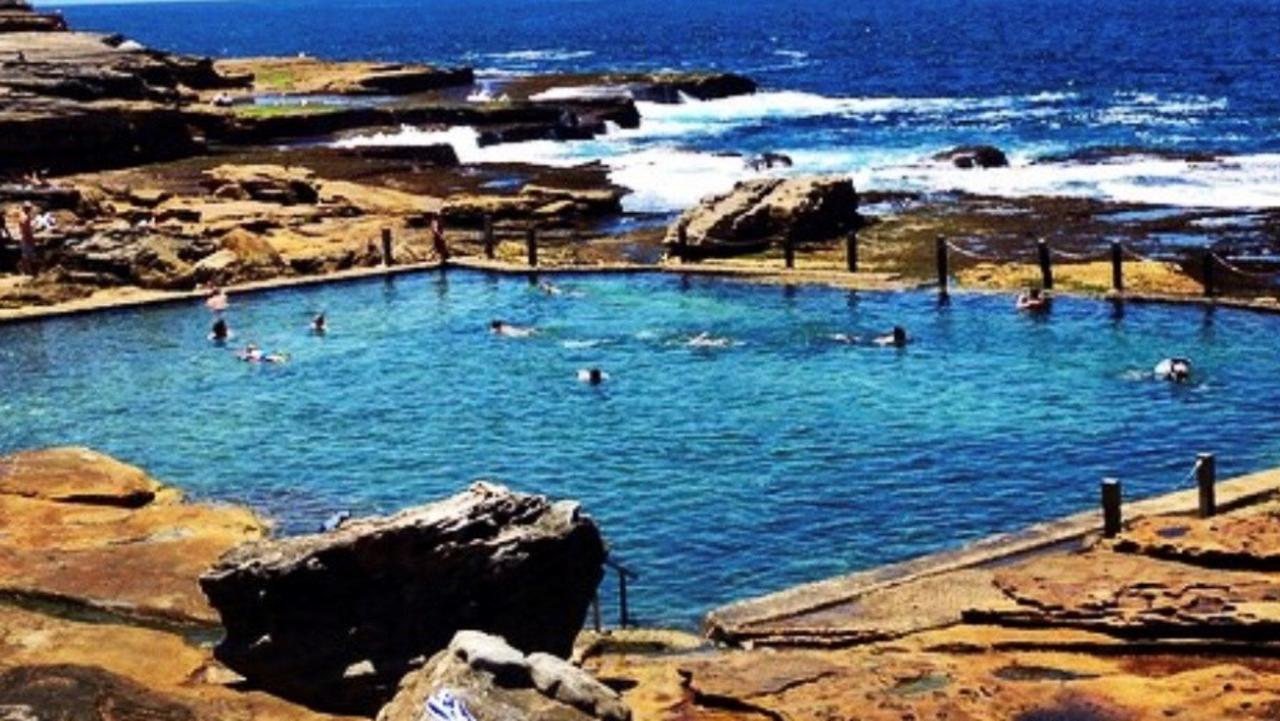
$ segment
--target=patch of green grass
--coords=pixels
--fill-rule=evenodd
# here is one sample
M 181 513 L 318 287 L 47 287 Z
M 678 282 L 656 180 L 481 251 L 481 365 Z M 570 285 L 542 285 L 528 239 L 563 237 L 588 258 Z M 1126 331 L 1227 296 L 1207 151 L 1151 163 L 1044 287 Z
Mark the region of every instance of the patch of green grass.
M 253 118 L 266 118 L 292 116 L 314 115 L 334 112 L 339 109 L 335 106 L 313 105 L 244 105 L 234 107 L 233 111 L 238 117 Z
M 276 69 L 268 69 L 255 72 L 255 84 L 268 89 L 278 91 L 282 91 L 290 89 L 296 81 L 296 78 L 292 71 L 282 68 Z

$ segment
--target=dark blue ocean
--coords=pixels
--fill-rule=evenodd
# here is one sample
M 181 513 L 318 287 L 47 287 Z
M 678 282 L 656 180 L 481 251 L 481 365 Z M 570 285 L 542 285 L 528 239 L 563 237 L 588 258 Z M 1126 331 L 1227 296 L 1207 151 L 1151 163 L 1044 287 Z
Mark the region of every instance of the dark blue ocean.
M 465 135 L 451 135 L 465 160 L 531 160 L 564 164 L 601 160 L 614 169 L 615 180 L 636 192 L 627 200 L 632 210 L 675 210 L 750 173 L 727 152 L 785 151 L 797 161 L 793 172 L 849 172 L 861 187 L 967 191 L 1001 195 L 1082 195 L 1155 204 L 1244 208 L 1280 206 L 1280 4 L 1271 0 L 959 0 L 768 0 L 760 2 L 701 0 L 346 0 L 245 1 L 74 6 L 63 8 L 74 26 L 122 32 L 152 46 L 209 55 L 308 55 L 472 65 L 489 78 L 514 73 L 626 69 L 716 69 L 750 74 L 766 89 L 759 97 L 670 106 L 642 105 L 646 126 L 595 142 L 475 148 Z M 1159 156 L 1129 156 L 1102 164 L 1036 163 L 1037 159 L 1100 146 L 1225 153 L 1234 157 L 1215 163 L 1191 163 Z M 965 174 L 931 159 L 940 150 L 969 143 L 993 143 L 1011 154 L 1013 169 Z M 441 139 L 407 127 L 395 142 L 427 142 Z

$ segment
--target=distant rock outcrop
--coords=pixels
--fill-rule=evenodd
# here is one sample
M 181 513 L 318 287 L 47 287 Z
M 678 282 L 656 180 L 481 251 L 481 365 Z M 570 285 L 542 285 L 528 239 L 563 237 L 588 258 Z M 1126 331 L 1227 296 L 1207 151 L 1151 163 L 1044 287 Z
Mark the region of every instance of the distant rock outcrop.
M 998 148 L 986 145 L 979 145 L 975 146 L 961 146 L 934 156 L 934 160 L 951 162 L 960 169 L 1008 167 L 1009 163 L 1006 154 Z
M 478 483 L 465 492 L 445 500 L 388 517 L 352 521 L 332 533 L 252 543 L 232 551 L 201 577 L 201 586 L 223 620 L 227 635 L 214 651 L 217 658 L 261 688 L 318 708 L 373 714 L 386 701 L 404 674 L 447 645 L 459 629 L 479 629 L 500 635 L 525 649 L 567 656 L 603 573 L 605 550 L 597 525 L 572 502 L 551 502 L 544 497 L 514 493 L 500 486 Z
M 851 180 L 841 176 L 812 176 L 786 179 L 762 178 L 740 182 L 729 192 L 704 198 L 698 205 L 684 212 L 669 229 L 665 241 L 677 253 L 682 253 L 687 257 L 714 256 L 758 251 L 777 241 L 809 242 L 832 239 L 856 227 L 859 217 L 857 213 L 858 197 Z M 680 247 L 682 229 L 686 246 Z
M 41 13 L 35 12 L 27 0 L 0 0 L 0 33 L 27 32 L 53 32 L 64 31 L 68 28 L 61 14 Z
M 405 676 L 393 700 L 378 713 L 377 721 L 420 721 L 428 701 L 440 702 L 444 690 L 476 719 L 520 719 L 524 721 L 629 721 L 631 713 L 618 694 L 583 670 L 558 657 L 543 653 L 525 655 L 498 637 L 474 631 L 459 631 L 445 650 L 437 654 L 422 668 Z

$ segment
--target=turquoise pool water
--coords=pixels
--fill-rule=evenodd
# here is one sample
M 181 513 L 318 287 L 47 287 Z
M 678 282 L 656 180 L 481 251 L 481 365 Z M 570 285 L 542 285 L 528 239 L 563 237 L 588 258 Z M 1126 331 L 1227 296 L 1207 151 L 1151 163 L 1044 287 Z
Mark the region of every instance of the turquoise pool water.
M 0 451 L 50 444 L 87 444 L 136 463 L 199 496 L 249 503 L 276 518 L 286 532 L 313 530 L 333 511 L 384 512 L 442 497 L 481 476 L 557 497 L 580 498 L 600 522 L 619 556 L 642 575 L 633 588 L 634 610 L 642 622 L 690 624 L 712 606 L 800 582 L 890 562 L 1095 505 L 1100 476 L 1120 475 L 1131 497 L 1177 488 L 1198 450 L 1217 451 L 1223 476 L 1280 464 L 1279 318 L 1225 310 L 1133 305 L 1061 298 L 1047 318 L 1018 315 L 1007 296 L 958 295 L 944 308 L 928 293 L 853 293 L 813 287 L 787 288 L 657 275 L 555 279 L 565 294 L 545 296 L 523 279 L 452 271 L 232 297 L 229 319 L 238 339 L 293 354 L 285 367 L 251 366 L 206 341 L 210 314 L 198 303 L 116 312 L 0 328 Z M 1177 388 L 1150 378 L 1147 372 L 1162 356 L 1188 354 L 1198 367 L 1195 383 Z M 833 334 L 870 335 L 898 322 L 916 339 L 905 351 L 841 344 Z M 497 338 L 486 331 L 491 317 L 539 327 L 543 333 L 528 339 Z M 322 339 L 307 334 L 308 317 L 317 308 L 328 312 L 332 331 Z M 576 371 L 595 364 L 612 376 L 598 389 L 577 382 Z M 726 348 L 691 348 L 686 341 L 702 331 L 733 340 Z

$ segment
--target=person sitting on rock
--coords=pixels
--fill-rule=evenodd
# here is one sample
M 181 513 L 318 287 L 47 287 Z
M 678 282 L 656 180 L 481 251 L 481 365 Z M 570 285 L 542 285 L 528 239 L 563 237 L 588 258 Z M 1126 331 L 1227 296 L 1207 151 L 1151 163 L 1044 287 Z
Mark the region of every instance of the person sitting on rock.
M 507 337 L 520 338 L 530 337 L 537 333 L 536 328 L 517 326 L 513 325 L 499 319 L 491 320 L 490 326 L 490 330 L 493 334 Z
M 904 328 L 899 325 L 895 325 L 890 333 L 885 335 L 880 336 L 874 339 L 874 344 L 883 347 L 889 347 L 904 348 L 909 342 L 909 338 Z
M 1033 313 L 1045 311 L 1049 308 L 1050 299 L 1038 288 L 1031 288 L 1026 291 L 1017 297 L 1015 305 L 1016 309 L 1020 311 L 1025 311 Z
M 441 264 L 449 262 L 450 257 L 450 252 L 445 238 L 443 229 L 442 218 L 439 213 L 428 213 L 429 224 L 432 240 L 433 249 Z

